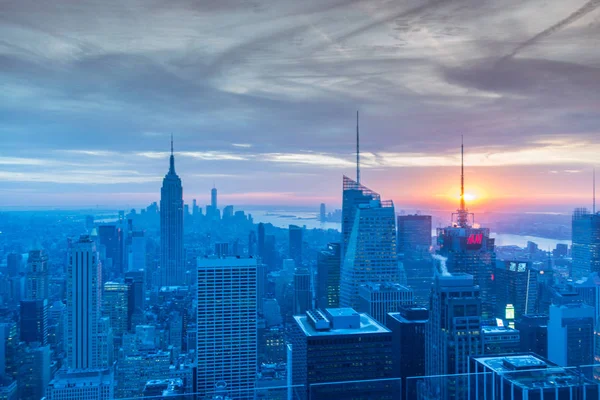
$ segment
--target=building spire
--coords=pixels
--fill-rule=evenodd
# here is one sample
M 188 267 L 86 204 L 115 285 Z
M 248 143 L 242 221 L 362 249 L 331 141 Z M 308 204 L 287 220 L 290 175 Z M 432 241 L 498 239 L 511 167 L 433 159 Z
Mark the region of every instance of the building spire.
M 359 112 L 357 109 L 357 113 L 356 118 L 357 116 L 356 125 L 356 171 L 357 183 L 360 184 L 360 151 L 359 130 Z
M 457 213 L 457 223 L 459 227 L 467 227 L 468 223 L 468 211 L 465 204 L 464 181 L 464 146 L 463 135 L 461 135 L 461 181 L 460 202 L 459 209 Z
M 169 174 L 175 174 L 174 154 L 173 140 L 173 136 L 171 133 L 171 148 L 170 163 Z
M 593 214 L 596 214 L 596 185 L 595 172 L 595 168 L 593 168 L 593 205 L 592 210 L 593 208 Z

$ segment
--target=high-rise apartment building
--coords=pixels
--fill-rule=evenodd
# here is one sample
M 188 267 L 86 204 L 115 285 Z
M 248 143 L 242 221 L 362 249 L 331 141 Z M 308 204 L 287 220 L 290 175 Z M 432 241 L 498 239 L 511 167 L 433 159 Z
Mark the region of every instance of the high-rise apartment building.
M 359 306 L 358 311 L 363 312 L 368 314 L 381 324 L 387 325 L 387 321 L 388 313 L 399 311 L 401 306 L 407 306 L 413 304 L 413 295 L 412 290 L 397 283 L 391 282 L 375 283 L 369 282 L 360 286 L 359 291 Z
M 95 368 L 99 367 L 98 352 L 98 326 L 101 308 L 101 279 L 102 273 L 95 244 L 88 236 L 82 236 L 78 242 L 73 243 L 68 257 L 67 286 L 67 368 L 72 369 L 82 369 Z
M 213 394 L 217 382 L 225 382 L 231 396 L 237 399 L 252 399 L 257 367 L 257 259 L 229 257 L 230 258 L 198 258 L 197 265 L 198 270 L 197 319 L 197 392 L 206 397 Z
M 591 273 L 596 272 L 600 273 L 600 213 L 593 214 L 584 208 L 576 209 L 572 217 L 572 277 L 576 280 L 586 277 Z
M 571 366 L 591 365 L 594 361 L 594 331 L 595 311 L 593 307 L 582 303 L 576 302 L 564 304 L 554 304 L 550 306 L 550 310 L 548 324 L 548 359 L 557 364 L 564 367 Z
M 175 171 L 175 164 L 173 152 L 173 145 L 171 141 L 170 169 L 164 179 L 161 190 L 160 211 L 160 230 L 161 234 L 160 249 L 160 286 L 181 286 L 185 285 L 185 271 L 183 237 L 183 192 L 181 180 Z
M 289 225 L 289 258 L 294 260 L 297 267 L 302 266 L 303 258 L 302 259 L 303 241 L 303 230 L 301 227 L 294 225 Z
M 473 276 L 466 274 L 456 274 L 436 275 L 434 288 L 431 295 L 429 321 L 426 327 L 426 375 L 454 375 L 439 379 L 427 380 L 421 389 L 425 398 L 429 399 L 450 400 L 457 400 L 466 399 L 466 378 L 455 374 L 464 374 L 468 372 L 469 358 L 474 355 L 480 354 L 481 346 L 480 324 L 481 320 L 481 300 L 479 296 L 479 287 L 475 285 Z
M 340 278 L 341 248 L 340 243 L 329 243 L 326 249 L 318 253 L 317 260 L 317 304 L 318 308 L 339 308 Z
M 340 274 L 340 306 L 358 309 L 359 305 L 359 285 L 371 282 L 375 283 L 384 282 L 397 282 L 399 275 L 396 250 L 396 238 L 394 206 L 392 201 L 381 201 L 378 195 L 370 191 L 366 188 L 345 177 L 344 186 L 352 188 L 344 191 L 344 201 L 354 204 L 354 208 L 351 212 L 346 205 L 346 214 L 351 213 L 353 219 L 352 224 L 344 218 L 343 225 L 343 237 L 346 241 L 345 248 Z M 344 235 L 348 233 L 347 240 Z M 368 202 L 362 201 L 368 198 Z

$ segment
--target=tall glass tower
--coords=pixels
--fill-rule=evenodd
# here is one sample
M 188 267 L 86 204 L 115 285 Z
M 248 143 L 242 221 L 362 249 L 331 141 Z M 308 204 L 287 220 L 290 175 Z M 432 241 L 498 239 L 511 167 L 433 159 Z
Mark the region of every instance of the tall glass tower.
M 87 369 L 100 367 L 98 339 L 98 327 L 101 310 L 101 266 L 99 262 L 95 244 L 89 236 L 82 236 L 78 242 L 73 244 L 69 255 L 67 277 L 67 310 L 68 314 L 67 333 L 67 368 L 72 369 Z
M 197 390 L 200 395 L 210 398 L 215 394 L 215 387 L 219 384 L 225 384 L 230 398 L 254 400 L 254 386 L 257 362 L 257 260 L 250 258 L 226 257 L 228 258 L 198 258 L 197 323 L 197 353 L 198 357 L 197 378 Z
M 594 272 L 600 273 L 600 213 L 590 213 L 586 208 L 580 208 L 575 210 L 572 219 L 572 256 L 573 260 L 572 273 L 572 277 L 575 279 L 585 278 Z
M 171 139 L 171 147 L 170 166 L 168 174 L 164 178 L 161 191 L 160 212 L 161 245 L 160 264 L 160 282 L 161 286 L 179 286 L 185 284 L 184 250 L 183 247 L 183 192 L 181 180 L 175 171 L 174 157 L 173 152 L 173 142 Z
M 393 201 L 381 201 L 378 194 L 344 176 L 343 213 L 342 235 L 344 250 L 340 274 L 340 306 L 358 309 L 360 304 L 359 287 L 367 283 L 397 282 L 399 278 L 396 247 L 395 211 Z

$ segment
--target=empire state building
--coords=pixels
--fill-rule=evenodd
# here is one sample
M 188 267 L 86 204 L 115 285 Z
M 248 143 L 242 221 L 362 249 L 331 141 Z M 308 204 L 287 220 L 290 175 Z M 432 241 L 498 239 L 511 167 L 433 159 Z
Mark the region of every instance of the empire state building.
M 161 240 L 160 247 L 161 251 L 160 258 L 160 282 L 161 286 L 181 286 L 185 284 L 185 275 L 183 241 L 183 192 L 181 180 L 175 171 L 173 148 L 173 141 L 171 137 L 171 146 L 170 167 L 168 172 L 164 179 L 161 190 L 160 211 L 160 218 Z

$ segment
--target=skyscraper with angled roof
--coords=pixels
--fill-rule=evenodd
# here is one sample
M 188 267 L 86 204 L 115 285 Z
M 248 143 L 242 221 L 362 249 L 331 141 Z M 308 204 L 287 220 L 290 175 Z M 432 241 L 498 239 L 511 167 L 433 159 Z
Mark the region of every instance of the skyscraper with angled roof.
M 160 258 L 160 282 L 161 286 L 177 286 L 185 284 L 185 271 L 183 241 L 183 192 L 181 180 L 175 171 L 175 162 L 173 152 L 173 142 L 171 139 L 171 146 L 170 167 L 168 172 L 164 179 L 161 191 L 160 210 L 160 224 L 161 238 L 160 247 L 161 251 Z

